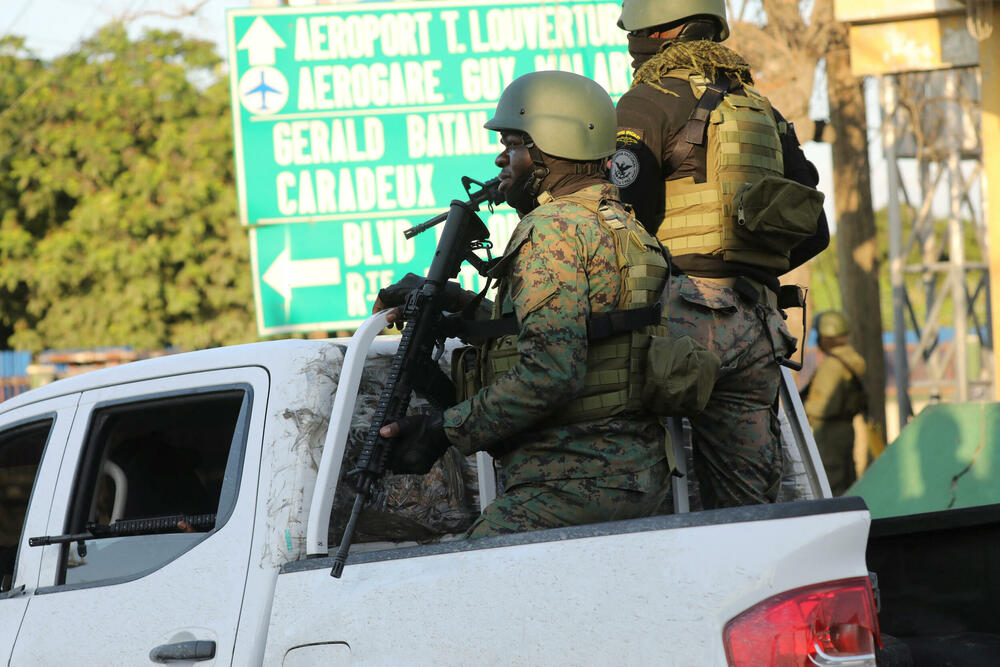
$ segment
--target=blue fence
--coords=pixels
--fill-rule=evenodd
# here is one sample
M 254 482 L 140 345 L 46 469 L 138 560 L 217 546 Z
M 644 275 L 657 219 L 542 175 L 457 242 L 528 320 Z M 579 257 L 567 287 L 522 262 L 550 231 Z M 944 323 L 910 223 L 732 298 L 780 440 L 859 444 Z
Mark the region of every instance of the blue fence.
M 28 375 L 28 367 L 32 359 L 31 353 L 26 351 L 0 351 L 0 400 L 5 400 L 30 389 L 30 383 Z

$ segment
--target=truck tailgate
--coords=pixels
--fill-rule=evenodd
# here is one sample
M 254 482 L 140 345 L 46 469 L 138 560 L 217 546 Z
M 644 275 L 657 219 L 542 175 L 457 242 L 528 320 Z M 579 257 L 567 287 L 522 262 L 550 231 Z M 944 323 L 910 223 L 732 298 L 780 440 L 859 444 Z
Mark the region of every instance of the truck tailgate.
M 726 665 L 722 634 L 726 621 L 765 598 L 809 584 L 867 575 L 864 553 L 870 519 L 861 499 L 842 498 L 701 512 L 351 555 L 341 580 L 329 577 L 330 558 L 289 563 L 278 577 L 264 664 L 304 665 L 317 664 L 591 665 L 612 664 Z

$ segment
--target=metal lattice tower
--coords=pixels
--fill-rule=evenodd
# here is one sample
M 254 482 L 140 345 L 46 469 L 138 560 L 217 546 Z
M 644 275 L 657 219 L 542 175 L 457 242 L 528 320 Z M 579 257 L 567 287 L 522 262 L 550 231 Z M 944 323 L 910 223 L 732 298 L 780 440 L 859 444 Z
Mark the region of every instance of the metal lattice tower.
M 883 118 L 882 134 L 888 167 L 888 201 L 889 251 L 895 346 L 893 361 L 901 427 L 913 415 L 912 400 L 915 390 L 927 394 L 930 401 L 985 400 L 994 394 L 992 331 L 990 309 L 987 232 L 985 224 L 983 188 L 982 143 L 980 132 L 980 71 L 976 67 L 938 71 L 883 75 L 880 80 Z M 916 332 L 917 340 L 908 350 L 905 331 Z M 941 336 L 947 326 L 955 333 L 950 343 Z M 979 363 L 970 363 L 970 355 L 979 351 Z M 907 169 L 916 178 L 902 178 Z

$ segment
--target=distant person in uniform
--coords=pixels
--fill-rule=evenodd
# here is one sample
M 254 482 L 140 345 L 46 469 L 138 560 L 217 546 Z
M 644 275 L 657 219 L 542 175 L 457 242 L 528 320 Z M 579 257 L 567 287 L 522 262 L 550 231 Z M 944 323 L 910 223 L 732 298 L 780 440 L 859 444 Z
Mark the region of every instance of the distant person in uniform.
M 805 412 L 811 425 L 820 455 L 826 470 L 832 493 L 836 496 L 842 495 L 856 480 L 853 419 L 855 415 L 866 411 L 868 402 L 863 382 L 866 370 L 865 361 L 848 342 L 849 326 L 847 318 L 839 311 L 824 311 L 816 316 L 814 327 L 817 332 L 819 347 L 824 356 L 811 380 L 802 391 Z

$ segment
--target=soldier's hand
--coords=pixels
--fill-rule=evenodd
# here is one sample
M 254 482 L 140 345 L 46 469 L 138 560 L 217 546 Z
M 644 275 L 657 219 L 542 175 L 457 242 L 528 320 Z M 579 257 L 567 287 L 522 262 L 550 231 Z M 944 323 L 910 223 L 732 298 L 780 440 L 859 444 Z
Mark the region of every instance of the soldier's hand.
M 396 474 L 425 474 L 429 472 L 435 461 L 443 455 L 450 445 L 444 429 L 442 412 L 435 412 L 428 415 L 410 415 L 396 422 L 383 426 L 380 430 L 380 435 L 385 438 L 394 440 L 386 466 Z
M 389 308 L 394 308 L 403 304 L 411 291 L 422 288 L 425 278 L 412 273 L 407 273 L 404 277 L 395 283 L 380 290 L 373 306 L 372 313 L 376 313 Z M 462 289 L 458 283 L 449 280 L 444 286 L 441 298 L 441 306 L 445 311 L 456 312 L 466 305 L 476 294 Z M 396 316 L 390 315 L 388 319 L 390 323 L 395 321 Z
M 394 308 L 403 304 L 408 294 L 412 291 L 421 288 L 425 279 L 412 273 L 407 273 L 404 277 L 395 283 L 380 290 L 372 309 L 373 314 L 389 308 Z
M 188 533 L 193 533 L 197 532 L 193 526 L 189 523 L 182 520 L 178 521 L 176 525 L 179 532 Z

